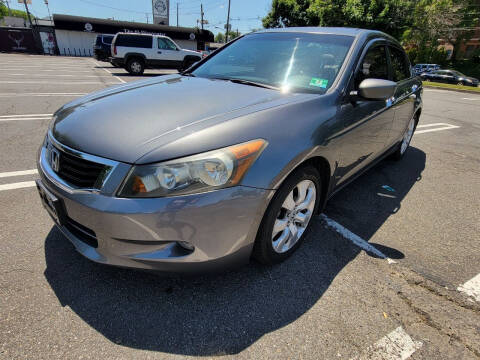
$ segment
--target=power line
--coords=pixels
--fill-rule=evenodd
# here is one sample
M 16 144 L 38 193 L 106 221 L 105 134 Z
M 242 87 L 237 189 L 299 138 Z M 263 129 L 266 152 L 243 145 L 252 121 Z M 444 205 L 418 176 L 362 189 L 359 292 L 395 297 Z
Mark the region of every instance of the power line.
M 92 5 L 96 6 L 101 7 L 112 9 L 114 10 L 127 12 L 134 13 L 145 14 L 146 11 L 140 11 L 122 8 L 119 8 L 106 5 L 97 3 L 92 1 L 84 0 L 79 0 L 82 2 Z

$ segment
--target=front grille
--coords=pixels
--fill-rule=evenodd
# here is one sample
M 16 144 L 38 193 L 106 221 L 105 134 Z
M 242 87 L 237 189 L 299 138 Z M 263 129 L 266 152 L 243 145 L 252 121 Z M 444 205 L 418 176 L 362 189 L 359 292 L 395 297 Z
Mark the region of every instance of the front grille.
M 60 152 L 59 161 L 59 166 L 58 175 L 68 183 L 81 188 L 94 188 L 99 185 L 97 179 L 101 183 L 102 178 L 107 170 L 107 166 L 80 158 L 64 152 Z
M 83 242 L 92 247 L 96 248 L 98 247 L 98 243 L 95 232 L 92 230 L 70 218 L 67 216 L 65 227 L 76 237 Z

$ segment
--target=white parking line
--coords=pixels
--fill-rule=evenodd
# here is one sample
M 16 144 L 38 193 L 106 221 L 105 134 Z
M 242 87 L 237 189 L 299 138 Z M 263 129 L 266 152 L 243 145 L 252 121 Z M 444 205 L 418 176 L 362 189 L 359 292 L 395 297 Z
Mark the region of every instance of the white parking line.
M 17 189 L 31 187 L 37 186 L 36 185 L 34 181 L 25 181 L 23 182 L 12 183 L 8 184 L 0 185 L 0 191 Z
M 24 170 L 20 171 L 6 172 L 0 173 L 0 178 L 12 177 L 19 176 L 29 175 L 36 174 L 38 173 L 37 169 L 33 169 L 29 170 Z
M 0 93 L 0 97 L 18 97 L 22 96 L 35 97 L 48 97 L 53 96 L 51 97 L 64 96 L 82 96 L 88 94 L 86 93 Z
M 35 73 L 46 72 L 58 72 L 77 73 L 81 72 L 84 73 L 92 73 L 92 70 L 76 70 L 78 69 L 73 70 L 67 69 L 69 70 L 61 70 L 61 68 L 56 68 L 54 69 L 45 69 L 35 70 L 34 69 Z M 0 71 L 23 71 L 26 69 L 22 68 L 1 68 Z
M 0 116 L 0 122 L 13 121 L 20 121 L 41 120 L 48 120 L 51 118 L 52 114 L 30 114 L 26 115 L 8 115 Z
M 16 73 L 12 73 L 7 75 L 8 76 L 18 76 L 39 77 L 47 78 L 56 77 L 76 77 L 83 78 L 88 77 L 99 78 L 97 77 L 104 78 L 111 78 L 111 76 L 105 75 L 82 75 L 62 74 L 48 74 L 44 75 L 38 74 L 28 74 Z
M 323 214 L 319 216 L 325 221 L 328 226 L 332 228 L 339 233 L 345 238 L 349 240 L 359 247 L 367 252 L 373 253 L 375 255 L 383 259 L 387 259 L 387 256 L 377 249 L 372 245 L 335 221 Z
M 460 127 L 458 126 L 445 123 L 434 123 L 432 124 L 425 124 L 417 125 L 417 129 L 419 129 L 431 127 L 435 127 L 434 129 L 430 129 L 422 130 L 415 131 L 415 134 L 419 134 L 431 132 L 446 130 L 458 128 Z
M 361 355 L 352 359 L 359 360 L 407 360 L 414 352 L 422 347 L 423 343 L 419 341 L 415 341 L 406 333 L 404 329 L 400 326 L 379 340 L 374 344 L 367 348 L 364 354 Z
M 457 290 L 466 294 L 471 297 L 473 297 L 476 301 L 480 302 L 480 273 L 473 278 L 457 288 Z
M 125 83 L 127 82 L 117 76 L 114 75 L 108 70 L 103 67 L 95 61 L 92 60 L 92 61 L 96 66 L 101 68 L 101 69 L 105 71 L 109 74 L 123 83 Z
M 472 100 L 472 101 L 476 100 L 480 100 L 480 97 L 476 98 L 461 98 L 464 100 Z

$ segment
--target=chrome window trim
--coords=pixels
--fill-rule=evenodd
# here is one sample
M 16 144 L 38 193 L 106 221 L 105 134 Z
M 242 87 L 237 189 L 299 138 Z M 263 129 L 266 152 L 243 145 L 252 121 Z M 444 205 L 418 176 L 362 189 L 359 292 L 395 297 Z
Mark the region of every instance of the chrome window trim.
M 55 139 L 50 131 L 49 131 L 45 142 L 41 149 L 39 163 L 42 170 L 46 177 L 57 186 L 69 193 L 100 193 L 116 168 L 119 164 L 119 162 L 89 154 L 73 149 L 59 142 Z M 104 165 L 109 167 L 106 174 L 102 180 L 99 188 L 81 188 L 70 184 L 61 178 L 52 168 L 49 162 L 49 146 L 55 147 L 59 150 L 71 155 L 85 160 Z

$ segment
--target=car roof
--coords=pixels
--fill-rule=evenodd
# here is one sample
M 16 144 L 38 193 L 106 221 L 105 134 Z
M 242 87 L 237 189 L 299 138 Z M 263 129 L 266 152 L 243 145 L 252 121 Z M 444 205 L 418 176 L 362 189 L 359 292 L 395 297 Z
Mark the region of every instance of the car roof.
M 267 33 L 290 32 L 303 33 L 324 34 L 339 35 L 350 36 L 358 38 L 364 38 L 366 39 L 374 36 L 377 37 L 382 37 L 400 46 L 400 45 L 396 39 L 389 35 L 380 31 L 367 29 L 358 28 L 342 27 L 290 27 L 286 28 L 277 28 L 263 29 L 254 33 Z

